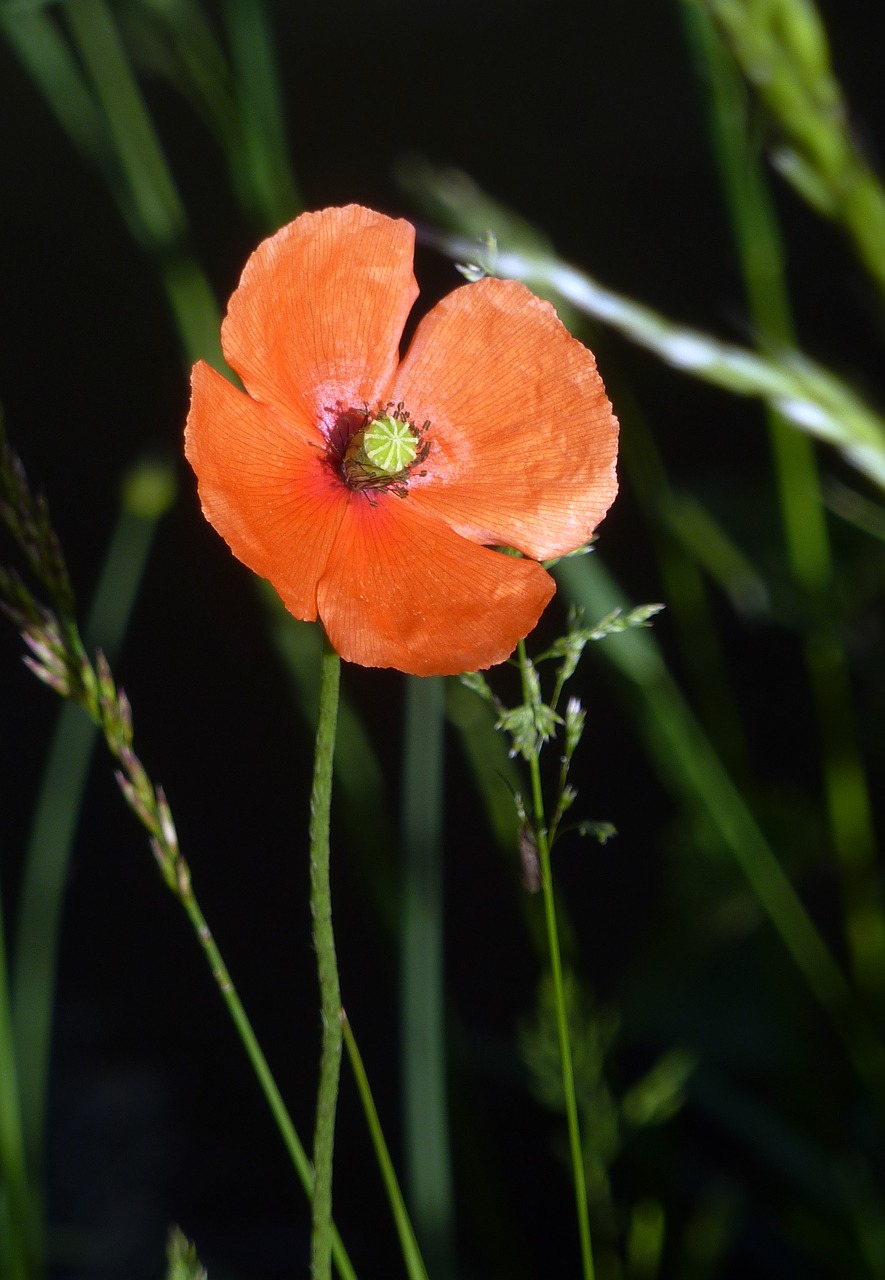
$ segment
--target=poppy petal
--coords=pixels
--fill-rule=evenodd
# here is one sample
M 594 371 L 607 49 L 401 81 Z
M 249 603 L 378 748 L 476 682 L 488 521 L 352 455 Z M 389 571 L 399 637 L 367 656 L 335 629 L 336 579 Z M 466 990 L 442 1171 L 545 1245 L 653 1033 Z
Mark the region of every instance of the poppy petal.
M 518 282 L 488 279 L 454 290 L 423 319 L 394 382 L 391 398 L 402 400 L 417 422 L 430 419 L 430 449 L 423 478 L 413 477 L 409 497 L 464 536 L 480 543 L 510 545 L 537 559 L 560 555 L 587 542 L 616 495 L 617 424 L 591 353 L 569 334 L 551 307 Z
M 306 213 L 263 242 L 248 260 L 222 326 L 222 345 L 226 358 L 256 399 L 283 409 L 298 408 L 311 420 L 328 424 L 343 409 L 374 402 L 385 395 L 398 360 L 398 349 L 405 322 L 419 291 L 413 273 L 414 227 L 356 206 Z
M 317 592 L 319 614 L 333 647 L 345 659 L 367 666 L 390 667 L 415 675 L 453 674 L 488 667 L 506 659 L 537 622 L 556 587 L 552 579 L 536 562 L 496 553 L 465 540 L 443 524 L 415 508 L 408 496 L 380 495 L 373 505 L 364 494 L 353 494 Z
M 302 620 L 316 619 L 316 588 L 346 509 L 346 491 L 326 463 L 324 453 L 272 409 L 243 394 L 202 361 L 193 369 L 191 405 L 185 435 L 185 453 L 197 476 L 199 495 L 205 516 L 244 564 L 273 584 L 289 611 Z

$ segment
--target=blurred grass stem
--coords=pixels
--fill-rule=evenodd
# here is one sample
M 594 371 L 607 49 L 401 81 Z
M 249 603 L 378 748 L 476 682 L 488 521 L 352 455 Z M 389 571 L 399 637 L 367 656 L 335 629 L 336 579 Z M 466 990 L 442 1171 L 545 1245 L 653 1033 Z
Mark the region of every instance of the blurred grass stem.
M 12 1013 L 9 998 L 9 976 L 3 915 L 0 903 L 0 1273 L 9 1280 L 36 1280 L 43 1275 L 42 1234 L 40 1228 L 40 1192 L 35 1179 L 29 1177 L 25 1154 L 22 1125 L 20 1080 L 15 1058 Z
M 455 1275 L 454 1218 L 446 1073 L 443 890 L 442 870 L 444 681 L 441 677 L 407 679 L 406 694 L 402 816 L 403 874 L 400 956 L 403 1098 L 407 1195 L 430 1272 L 441 1280 Z

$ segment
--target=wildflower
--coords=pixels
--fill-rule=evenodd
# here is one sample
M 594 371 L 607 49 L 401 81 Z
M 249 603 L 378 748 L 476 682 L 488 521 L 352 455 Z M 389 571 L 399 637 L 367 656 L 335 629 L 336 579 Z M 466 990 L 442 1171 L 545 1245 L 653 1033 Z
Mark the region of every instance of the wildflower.
M 535 625 L 556 587 L 538 560 L 565 554 L 586 542 L 614 499 L 617 427 L 592 355 L 568 334 L 552 308 L 519 283 L 488 279 L 457 288 L 420 321 L 405 358 L 398 359 L 403 329 L 418 292 L 413 273 L 414 230 L 410 225 L 352 205 L 303 215 L 261 244 L 246 265 L 222 327 L 222 350 L 246 388 L 246 395 L 201 361 L 194 367 L 185 452 L 196 472 L 203 512 L 239 559 L 273 584 L 289 611 L 303 621 L 320 618 L 333 646 L 348 661 L 422 675 L 447 674 L 486 667 L 504 660 Z M 522 556 L 504 555 L 494 547 L 516 548 Z

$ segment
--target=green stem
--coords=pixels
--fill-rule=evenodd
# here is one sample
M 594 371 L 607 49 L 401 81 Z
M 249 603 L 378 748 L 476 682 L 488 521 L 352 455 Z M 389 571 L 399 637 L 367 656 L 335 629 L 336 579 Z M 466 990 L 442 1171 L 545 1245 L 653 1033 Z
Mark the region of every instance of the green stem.
M 35 1223 L 38 1191 L 36 1184 L 30 1185 L 24 1148 L 19 1083 L 14 1051 L 5 940 L 2 913 L 0 909 L 0 1273 L 9 1280 L 29 1280 L 43 1273 L 42 1240 Z
M 407 682 L 402 814 L 403 871 L 400 958 L 404 1143 L 409 1202 L 431 1272 L 438 1280 L 455 1274 L 453 1223 L 453 1197 L 449 1145 L 445 1043 L 443 952 L 442 821 L 443 726 L 445 685 L 441 677 L 411 678 Z
M 311 1253 L 311 1273 L 314 1280 L 328 1280 L 331 1275 L 332 1226 L 332 1181 L 335 1121 L 339 1083 L 342 1040 L 340 991 L 331 908 L 330 861 L 330 811 L 340 678 L 340 659 L 324 636 L 321 664 L 320 695 L 310 819 L 310 889 L 314 947 L 316 952 L 321 1001 L 322 1039 L 314 1147 L 314 1185 Z
M 529 762 L 532 791 L 532 801 L 544 899 L 547 939 L 554 993 L 562 1080 L 564 1094 L 582 1263 L 583 1280 L 595 1280 L 584 1164 L 579 1125 L 572 1056 L 566 1009 L 561 957 L 551 865 L 550 846 L 544 810 L 538 753 L 534 752 Z M 528 664 L 524 642 L 520 641 L 518 651 L 524 699 L 528 702 L 531 696 L 528 678 Z
M 383 1133 L 363 1062 L 352 1030 L 343 1008 L 341 1014 L 344 1042 L 359 1093 L 398 1234 L 402 1253 L 410 1280 L 428 1280 L 428 1276 L 412 1226 Z

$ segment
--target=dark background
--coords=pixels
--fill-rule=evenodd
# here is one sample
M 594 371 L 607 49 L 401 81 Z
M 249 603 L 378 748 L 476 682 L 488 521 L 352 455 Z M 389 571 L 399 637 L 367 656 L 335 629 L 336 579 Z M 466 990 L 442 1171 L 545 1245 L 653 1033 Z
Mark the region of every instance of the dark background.
M 677 3 L 394 3 L 273 5 L 294 166 L 307 208 L 357 201 L 391 213 L 416 216 L 394 179 L 394 164 L 410 152 L 462 169 L 549 234 L 563 257 L 678 320 L 744 343 L 751 332 Z M 156 1277 L 168 1221 L 181 1221 L 214 1277 L 304 1275 L 308 1213 L 185 919 L 173 904 L 100 756 L 83 810 L 64 915 L 49 1131 L 48 1206 L 73 1262 L 57 1276 Z M 129 635 L 115 669 L 135 708 L 137 749 L 168 792 L 202 903 L 303 1135 L 311 1130 L 318 1030 L 306 892 L 306 823 L 311 747 L 252 581 L 200 516 L 192 475 L 179 460 L 180 500 L 161 524 Z M 0 389 L 7 429 L 34 480 L 47 490 L 81 602 L 88 602 L 116 514 L 119 476 L 147 447 L 179 459 L 188 388 L 179 345 L 153 265 L 129 234 L 100 178 L 75 154 L 9 49 L 0 42 Z M 670 1046 L 688 1044 L 754 1097 L 768 1093 L 784 1111 L 809 1087 L 825 1152 L 835 1132 L 867 1122 L 843 1058 L 778 945 L 756 918 L 700 960 L 667 919 L 674 897 L 685 920 L 695 891 L 703 912 L 720 880 L 735 895 L 734 870 L 695 870 L 689 852 L 704 836 L 691 830 L 639 745 L 619 680 L 594 652 L 581 678 L 590 724 L 578 763 L 583 815 L 612 820 L 620 838 L 600 853 L 576 842 L 563 847 L 558 869 L 588 987 L 624 1018 L 614 1075 L 622 1087 Z M 513 1030 L 531 1006 L 537 966 L 526 940 L 515 868 L 500 861 L 454 738 L 449 759 L 446 887 L 461 1275 L 576 1275 L 573 1220 L 558 1123 L 528 1093 Z M 711 1187 L 743 1205 L 734 1243 L 715 1275 L 830 1275 L 814 1258 L 811 1195 L 801 1202 L 806 1227 L 788 1230 L 797 1183 L 749 1148 L 715 1085 L 697 1091 L 676 1123 L 618 1165 L 615 1194 L 626 1204 L 648 1194 L 666 1196 L 673 1240 Z M 629 387 L 678 486 L 709 501 L 778 581 L 777 519 L 760 410 L 695 384 L 610 336 L 598 335 L 599 362 L 612 394 Z M 765 618 L 749 625 L 719 600 L 724 640 L 759 773 L 796 827 L 803 815 L 817 844 L 818 768 L 797 635 Z M 882 315 L 847 247 L 783 186 L 775 184 L 800 340 L 809 353 L 870 387 L 881 372 Z M 371 907 L 371 871 L 341 851 L 334 868 L 342 985 L 395 1153 L 398 1138 L 396 946 Z M 238 209 L 210 134 L 165 83 L 142 82 L 189 212 L 199 256 L 224 299 L 261 233 Z M 14 920 L 21 861 L 57 701 L 20 666 L 18 637 L 0 628 L 0 870 L 7 920 Z M 335 1208 L 361 1275 L 398 1274 L 395 1244 L 350 1080 L 344 1080 Z M 858 129 L 875 157 L 885 130 L 878 5 L 848 3 L 823 7 Z M 633 602 L 662 597 L 647 521 L 628 484 L 603 528 L 599 552 Z M 344 680 L 388 769 L 391 807 L 397 801 L 402 682 L 396 674 L 348 670 Z M 881 766 L 883 689 L 871 642 L 861 654 L 872 763 Z M 826 870 L 811 873 L 803 889 L 817 919 L 838 938 L 832 884 Z M 428 302 L 458 282 L 450 264 L 421 249 L 417 269 Z M 673 639 L 665 613 L 655 631 L 668 652 Z M 850 478 L 836 456 L 824 454 L 826 471 Z

